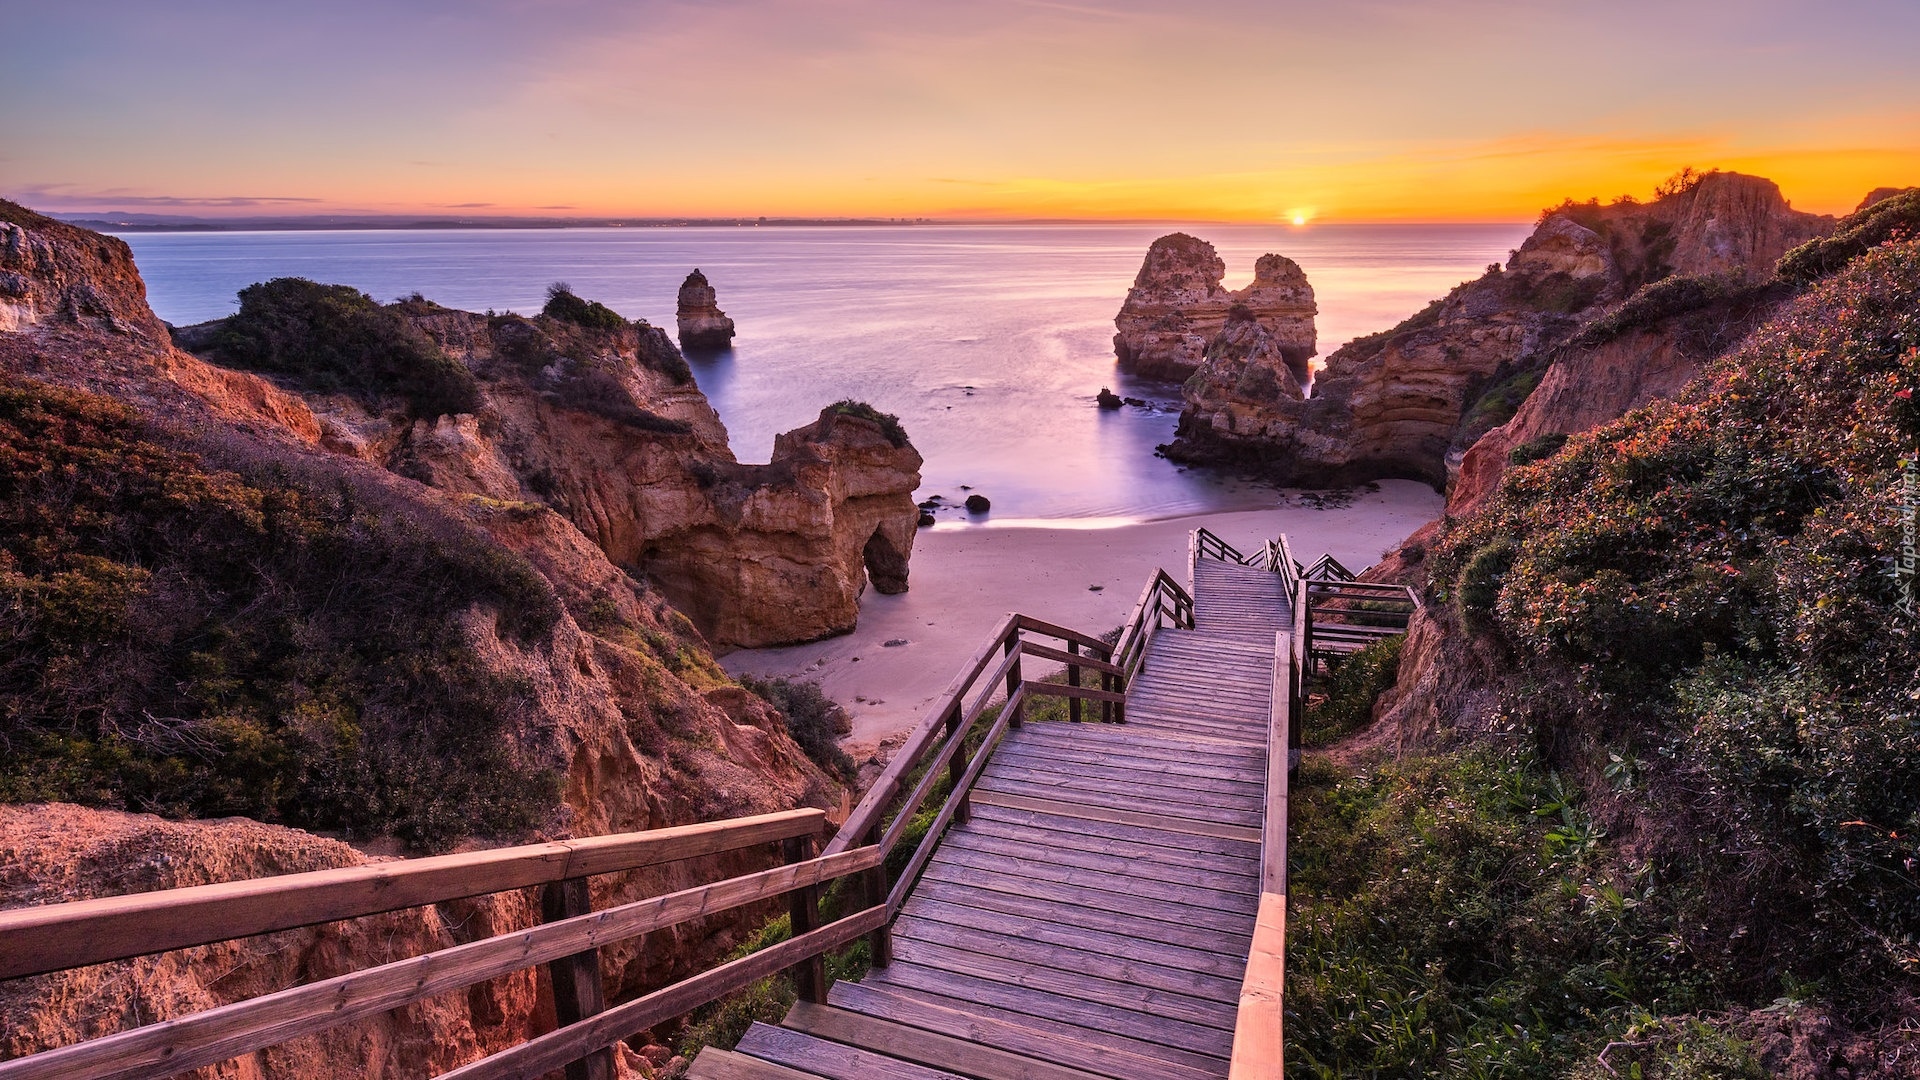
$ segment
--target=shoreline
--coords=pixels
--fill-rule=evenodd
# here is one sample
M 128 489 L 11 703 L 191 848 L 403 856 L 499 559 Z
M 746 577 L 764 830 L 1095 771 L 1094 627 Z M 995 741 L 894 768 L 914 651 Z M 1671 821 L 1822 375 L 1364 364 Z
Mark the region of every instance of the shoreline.
M 1441 514 L 1445 500 L 1429 486 L 1415 481 L 1381 481 L 1377 492 L 1356 492 L 1349 505 L 1323 508 L 1294 504 L 1283 491 L 1268 508 L 1186 515 L 1097 528 L 1064 524 L 1009 524 L 925 529 L 915 541 L 908 592 L 891 597 L 870 592 L 862 598 L 858 627 L 847 634 L 803 645 L 731 652 L 719 660 L 729 674 L 815 682 L 853 716 L 853 728 L 841 742 L 859 762 L 913 727 L 1003 615 L 1012 610 L 1096 635 L 1117 627 L 1127 618 L 1147 577 L 1158 567 L 1185 583 L 1188 532 L 1203 525 L 1245 552 L 1282 531 L 1288 535 L 1297 558 L 1309 563 L 1324 551 L 1356 569 L 1374 564 L 1385 551 Z

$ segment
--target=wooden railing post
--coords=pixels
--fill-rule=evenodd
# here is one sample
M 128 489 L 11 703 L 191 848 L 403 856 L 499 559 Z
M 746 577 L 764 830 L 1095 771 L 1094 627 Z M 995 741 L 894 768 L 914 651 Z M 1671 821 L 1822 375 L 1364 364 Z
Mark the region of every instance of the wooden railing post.
M 949 767 L 951 797 L 961 799 L 955 814 L 955 821 L 965 823 L 970 820 L 970 801 L 960 789 L 962 778 L 968 766 L 967 751 L 964 737 L 961 733 L 966 713 L 961 707 L 961 699 L 956 699 L 946 722 L 946 728 L 949 739 L 959 739 Z M 903 807 L 901 813 L 910 813 L 911 809 Z
M 552 961 L 548 966 L 558 1027 L 564 1028 L 603 1011 L 606 1006 L 597 947 Z M 591 911 L 589 880 L 583 876 L 548 883 L 542 890 L 542 918 L 549 923 L 587 914 Z M 564 1070 L 565 1080 L 612 1080 L 615 1074 L 612 1047 L 603 1047 L 567 1065 Z
M 865 906 L 872 907 L 887 903 L 889 894 L 886 864 L 884 858 L 862 875 Z M 885 967 L 892 959 L 891 919 L 868 935 L 870 964 L 875 967 Z M 881 823 L 876 822 L 865 838 L 865 844 L 873 846 L 881 845 L 883 834 Z
M 1081 686 L 1081 670 L 1079 666 L 1070 662 L 1067 667 L 1067 680 L 1070 687 L 1077 688 Z M 1076 723 L 1081 722 L 1081 699 L 1077 697 L 1069 697 L 1069 711 L 1070 721 Z M 1080 647 L 1077 641 L 1068 641 L 1068 654 L 1078 657 L 1080 651 Z
M 825 1003 L 827 994 L 824 962 L 817 953 L 795 963 L 791 969 L 799 999 L 811 1003 Z M 789 892 L 791 937 L 797 938 L 820 927 L 818 907 L 819 886 L 809 885 Z M 789 865 L 806 861 L 813 857 L 815 838 L 803 836 L 783 841 L 785 861 Z
M 1018 655 L 1020 644 L 1019 634 L 1015 633 L 1008 640 L 1005 646 L 1005 652 L 1013 657 L 1006 678 L 1006 690 L 1011 711 L 1009 718 L 1009 726 L 1013 728 L 1021 727 L 1023 719 L 1024 703 L 1013 699 L 1022 681 L 1021 672 L 1021 662 Z

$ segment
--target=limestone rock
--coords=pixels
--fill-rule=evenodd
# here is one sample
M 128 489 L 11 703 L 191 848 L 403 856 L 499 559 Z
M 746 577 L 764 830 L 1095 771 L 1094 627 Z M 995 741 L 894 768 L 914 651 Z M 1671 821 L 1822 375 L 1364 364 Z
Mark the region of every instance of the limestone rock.
M 729 348 L 735 335 L 735 324 L 717 305 L 716 293 L 702 272 L 696 268 L 686 278 L 679 290 L 677 305 L 677 328 L 681 347 L 690 352 L 720 351 Z
M 1585 327 L 1640 287 L 1671 275 L 1716 275 L 1733 281 L 1763 278 L 1786 248 L 1832 229 L 1833 219 L 1791 210 L 1771 181 L 1732 173 L 1713 173 L 1691 188 L 1651 203 L 1567 204 L 1550 213 L 1512 257 L 1389 331 L 1354 340 L 1333 353 L 1313 383 L 1311 398 L 1235 394 L 1240 374 L 1230 367 L 1188 381 L 1177 438 L 1166 450 L 1175 461 L 1253 465 L 1283 483 L 1334 486 L 1385 477 L 1420 478 L 1442 489 L 1474 440 L 1511 417 L 1533 381 L 1543 379 L 1555 394 L 1581 394 L 1550 371 L 1560 350 Z M 1596 388 L 1594 410 L 1604 412 L 1684 382 L 1697 358 L 1673 366 L 1671 357 L 1634 360 L 1614 356 L 1599 363 L 1623 381 L 1619 391 Z M 1473 465 L 1476 486 L 1495 474 L 1490 451 Z
M 1208 342 L 1225 326 L 1229 311 L 1241 306 L 1272 333 L 1291 362 L 1301 366 L 1316 352 L 1313 318 L 1317 312 L 1310 284 L 1297 264 L 1279 255 L 1267 254 L 1256 262 L 1254 281 L 1241 291 L 1228 291 L 1221 286 L 1226 266 L 1211 244 L 1187 234 L 1174 233 L 1154 241 L 1116 319 L 1115 349 L 1121 369 L 1144 377 L 1175 381 L 1185 381 L 1201 365 Z

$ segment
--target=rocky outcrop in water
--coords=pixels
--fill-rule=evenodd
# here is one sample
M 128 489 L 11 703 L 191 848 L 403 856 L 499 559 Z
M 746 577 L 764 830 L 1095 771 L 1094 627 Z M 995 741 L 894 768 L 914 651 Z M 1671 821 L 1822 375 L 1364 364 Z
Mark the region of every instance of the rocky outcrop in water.
M 1143 377 L 1184 382 L 1201 366 L 1209 341 L 1226 326 L 1229 312 L 1239 310 L 1266 329 L 1302 380 L 1306 375 L 1306 362 L 1316 352 L 1314 320 L 1317 311 L 1311 286 L 1299 266 L 1283 256 L 1268 253 L 1256 262 L 1254 281 L 1238 292 L 1222 288 L 1226 266 L 1209 242 L 1178 232 L 1154 241 L 1116 319 L 1115 349 L 1121 369 Z
M 717 305 L 716 293 L 702 272 L 696 268 L 686 278 L 678 292 L 676 318 L 680 347 L 690 352 L 720 351 L 729 348 L 735 335 L 735 324 Z
M 1444 488 L 1465 451 L 1485 433 L 1509 420 L 1541 381 L 1559 350 L 1605 313 L 1650 282 L 1668 278 L 1714 278 L 1734 289 L 1766 277 L 1785 249 L 1832 228 L 1832 218 L 1792 211 L 1770 180 L 1715 172 L 1688 189 L 1651 203 L 1567 204 L 1551 212 L 1504 266 L 1497 265 L 1391 330 L 1350 342 L 1329 357 L 1308 399 L 1234 392 L 1223 376 L 1194 379 L 1185 390 L 1187 405 L 1168 456 L 1178 461 L 1252 466 L 1285 483 L 1331 486 L 1387 477 L 1418 478 Z M 1635 386 L 1684 382 L 1688 372 L 1649 374 Z

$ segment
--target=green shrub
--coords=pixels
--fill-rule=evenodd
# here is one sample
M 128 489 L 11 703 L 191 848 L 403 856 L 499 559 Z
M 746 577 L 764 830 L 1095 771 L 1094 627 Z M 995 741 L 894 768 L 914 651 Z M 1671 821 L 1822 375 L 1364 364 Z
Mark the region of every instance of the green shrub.
M 551 395 L 553 399 L 569 408 L 597 415 L 636 430 L 658 435 L 686 435 L 691 433 L 691 426 L 685 422 L 665 417 L 639 406 L 624 385 L 611 375 L 599 370 L 589 369 L 560 379 Z
M 208 336 L 209 354 L 219 362 L 246 369 L 281 374 L 314 392 L 351 394 L 372 405 L 389 396 L 406 400 L 412 415 L 429 418 L 448 413 L 473 412 L 479 405 L 479 393 L 471 373 L 393 309 L 383 308 L 370 297 L 348 286 L 325 285 L 298 278 L 280 278 L 249 286 L 239 293 L 240 309 Z
M 1663 895 L 1653 882 L 1610 867 L 1602 833 L 1557 778 L 1521 757 L 1475 752 L 1410 758 L 1351 777 L 1313 757 L 1303 763 L 1290 798 L 1287 1056 L 1289 1077 L 1380 1076 L 1559 1077 L 1647 1013 L 1687 1011 L 1708 1000 L 1699 981 L 1660 933 Z
M 1830 236 L 1809 241 L 1786 253 L 1775 267 L 1782 278 L 1798 282 L 1810 282 L 1834 273 L 1867 251 L 1890 240 L 1912 239 L 1920 235 L 1920 189 L 1914 189 L 1882 200 L 1842 219 Z
M 835 723 L 842 709 L 825 695 L 817 682 L 798 682 L 780 678 L 766 680 L 744 675 L 739 681 L 742 686 L 766 700 L 786 716 L 789 733 L 807 756 L 822 768 L 844 780 L 854 777 L 855 767 L 851 759 L 839 746 Z
M 64 800 L 178 816 L 235 816 L 364 836 L 388 835 L 430 849 L 470 834 L 515 835 L 543 820 L 558 804 L 557 778 L 543 764 L 521 759 L 510 737 L 538 705 L 533 690 L 486 668 L 462 624 L 469 611 L 491 612 L 502 636 L 528 644 L 546 635 L 563 612 L 549 585 L 523 560 L 455 521 L 415 520 L 370 489 L 300 480 L 269 458 L 235 462 L 250 475 L 214 469 L 199 456 L 163 445 L 130 410 L 107 399 L 20 381 L 0 386 L 0 800 Z
M 889 442 L 896 447 L 905 447 L 908 443 L 907 433 L 896 415 L 882 412 L 867 403 L 844 398 L 829 407 L 836 414 L 856 417 L 877 424 Z
M 574 294 L 566 282 L 555 282 L 547 288 L 547 300 L 542 311 L 545 316 L 591 330 L 615 332 L 627 329 L 631 324 L 615 311 L 596 301 L 587 301 Z
M 1398 636 L 1379 641 L 1337 662 L 1321 686 L 1322 696 L 1316 699 L 1310 698 L 1304 713 L 1303 744 L 1311 746 L 1324 745 L 1371 723 L 1373 707 L 1379 696 L 1394 685 L 1398 676 L 1400 654 L 1405 638 Z
M 1508 452 L 1508 463 L 1512 466 L 1522 466 L 1550 457 L 1561 449 L 1566 443 L 1569 437 L 1566 433 L 1550 433 L 1525 441 Z
M 1738 315 L 1783 299 L 1788 291 L 1775 282 L 1752 282 L 1731 274 L 1670 276 L 1640 288 L 1619 306 L 1587 326 L 1571 343 L 1575 347 L 1596 348 L 1636 330 L 1652 329 L 1678 318 L 1706 312 L 1723 312 Z
M 1492 382 L 1464 413 L 1455 437 L 1456 446 L 1469 446 L 1482 435 L 1512 419 L 1520 407 L 1537 387 L 1544 373 L 1539 367 L 1510 373 Z

